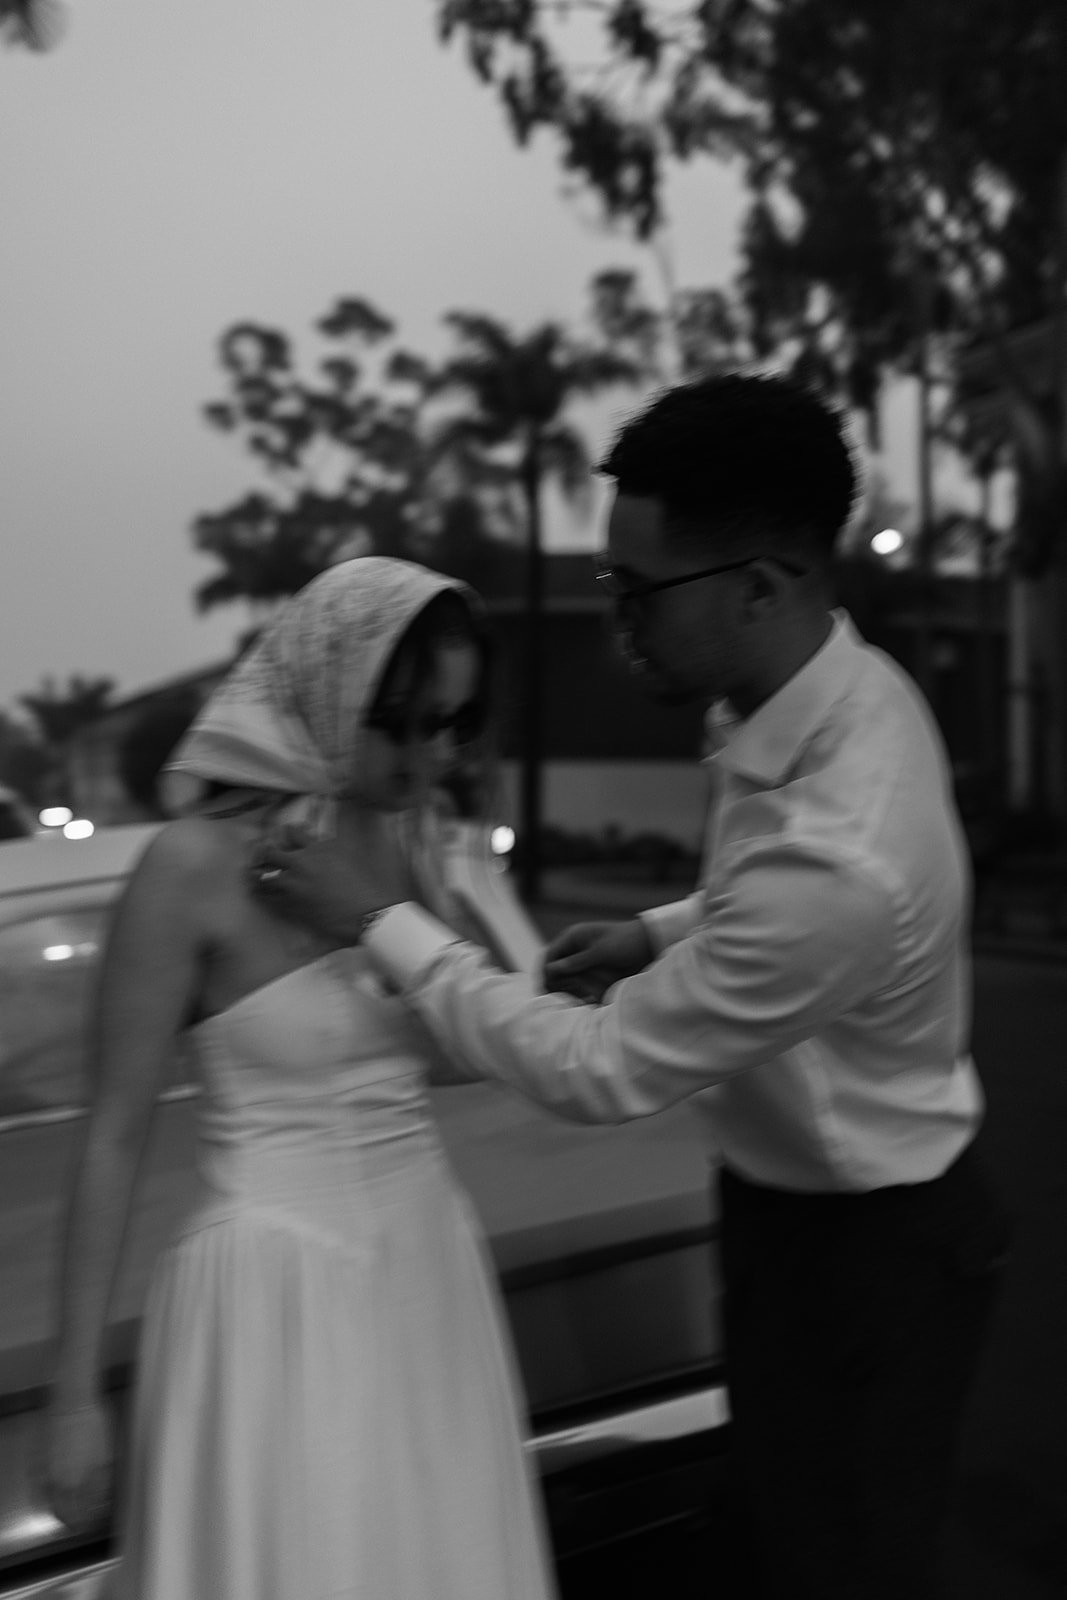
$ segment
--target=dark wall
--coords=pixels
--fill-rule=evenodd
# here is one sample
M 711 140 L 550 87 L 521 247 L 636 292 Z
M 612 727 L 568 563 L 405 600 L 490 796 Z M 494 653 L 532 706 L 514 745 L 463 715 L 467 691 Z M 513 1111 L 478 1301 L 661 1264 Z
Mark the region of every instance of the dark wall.
M 932 681 L 929 698 L 953 763 L 957 768 L 981 770 L 996 790 L 1007 784 L 1007 641 L 1001 631 L 985 636 L 977 630 L 946 623 L 931 630 Z M 918 652 L 915 626 L 899 625 L 889 627 L 882 646 L 915 677 L 918 670 Z
M 554 612 L 545 616 L 543 695 L 544 756 L 553 760 L 692 760 L 699 755 L 702 742 L 702 707 L 671 708 L 658 706 L 645 696 L 622 659 L 604 618 L 594 610 Z M 969 619 L 942 608 L 932 631 L 934 674 L 932 702 L 953 763 L 999 771 L 1005 764 L 1006 646 L 1002 626 L 995 627 L 987 641 Z M 517 755 L 521 735 L 525 619 L 519 611 L 491 617 L 498 657 L 503 755 Z M 862 632 L 912 673 L 917 672 L 915 618 L 884 613 L 853 617 Z M 958 603 L 961 613 L 971 602 L 964 592 Z
M 587 612 L 551 613 L 545 619 L 542 698 L 545 758 L 552 760 L 693 760 L 700 754 L 703 719 L 702 707 L 668 708 L 655 705 L 633 680 L 604 621 L 597 613 Z M 506 758 L 517 754 L 522 733 L 524 618 L 515 614 L 492 618 L 497 651 L 500 688 L 502 752 Z

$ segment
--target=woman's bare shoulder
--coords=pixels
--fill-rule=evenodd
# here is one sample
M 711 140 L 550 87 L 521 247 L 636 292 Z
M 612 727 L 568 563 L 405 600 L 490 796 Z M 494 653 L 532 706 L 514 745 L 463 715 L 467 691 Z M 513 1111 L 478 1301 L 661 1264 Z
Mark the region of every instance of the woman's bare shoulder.
M 240 872 L 242 853 L 239 839 L 226 823 L 200 817 L 188 817 L 166 823 L 150 842 L 137 864 L 131 883 L 131 889 L 141 888 L 153 893 L 216 890 L 228 885 Z

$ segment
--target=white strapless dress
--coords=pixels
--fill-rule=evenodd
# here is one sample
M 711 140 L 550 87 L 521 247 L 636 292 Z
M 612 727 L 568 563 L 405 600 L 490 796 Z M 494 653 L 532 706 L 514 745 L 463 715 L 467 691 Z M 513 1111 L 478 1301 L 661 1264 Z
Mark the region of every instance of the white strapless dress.
M 450 1170 L 426 1099 L 428 1037 L 400 1003 L 384 995 L 357 950 L 332 953 L 270 984 L 193 1030 L 203 1084 L 199 1113 L 200 1195 L 157 1266 L 146 1309 L 119 1525 L 120 1559 L 107 1593 L 124 1600 L 544 1600 L 555 1594 L 539 1503 L 521 1441 L 522 1398 L 492 1267 L 472 1206 Z

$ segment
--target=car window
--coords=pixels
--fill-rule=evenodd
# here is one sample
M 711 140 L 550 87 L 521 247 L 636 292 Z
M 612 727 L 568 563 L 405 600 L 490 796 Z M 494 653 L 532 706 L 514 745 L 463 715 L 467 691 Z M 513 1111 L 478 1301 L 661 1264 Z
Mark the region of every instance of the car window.
M 89 1096 L 86 1074 L 88 1012 L 95 970 L 100 956 L 109 909 L 104 905 L 38 916 L 0 927 L 0 1116 L 83 1107 Z M 188 1081 L 186 1057 L 177 1054 L 170 1085 Z

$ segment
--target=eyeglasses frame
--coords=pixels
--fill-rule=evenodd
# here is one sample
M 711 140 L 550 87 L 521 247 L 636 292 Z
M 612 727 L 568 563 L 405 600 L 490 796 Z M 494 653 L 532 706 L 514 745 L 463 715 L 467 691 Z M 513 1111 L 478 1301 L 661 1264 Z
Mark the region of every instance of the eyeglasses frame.
M 804 576 L 807 569 L 796 565 L 782 557 L 757 554 L 732 562 L 718 565 L 689 574 L 614 591 L 607 585 L 615 579 L 614 568 L 602 568 L 594 573 L 594 580 L 614 602 L 621 604 L 643 599 L 652 594 L 714 575 L 740 569 L 761 560 L 772 561 L 795 576 Z

